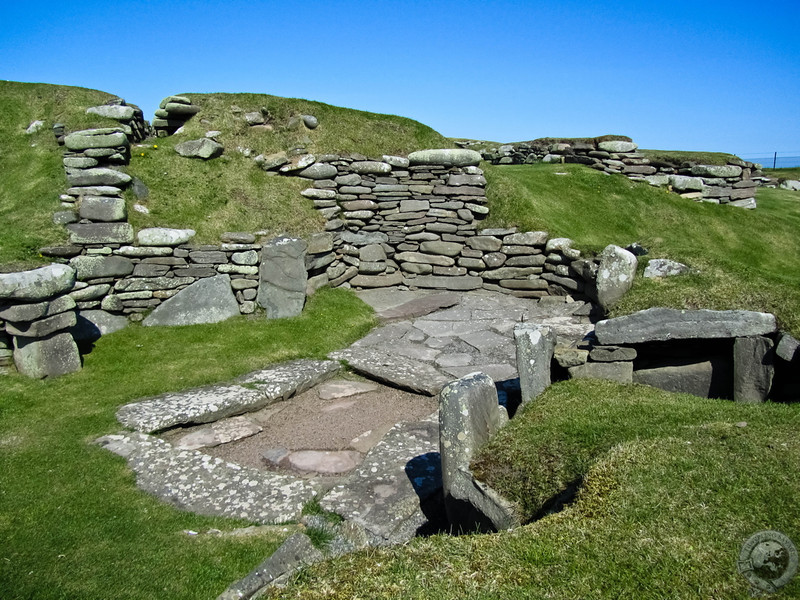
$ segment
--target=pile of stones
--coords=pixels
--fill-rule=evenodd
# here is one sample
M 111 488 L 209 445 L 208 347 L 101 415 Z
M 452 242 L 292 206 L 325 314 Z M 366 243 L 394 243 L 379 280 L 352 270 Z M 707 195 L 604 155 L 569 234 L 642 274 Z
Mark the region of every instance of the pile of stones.
M 13 358 L 18 372 L 33 378 L 55 377 L 77 371 L 82 367 L 77 346 L 69 330 L 75 326 L 77 321 L 75 300 L 67 294 L 75 282 L 75 271 L 66 265 L 51 265 L 31 271 L 0 275 L 0 359 L 4 372 L 10 367 L 9 352 L 13 343 Z
M 103 105 L 91 107 L 86 110 L 86 114 L 93 114 L 112 119 L 118 121 L 131 142 L 138 142 L 143 140 L 150 135 L 150 126 L 144 119 L 143 111 L 138 106 L 127 104 L 123 99 L 115 98 Z
M 78 131 L 66 135 L 64 141 L 66 149 L 63 162 L 70 188 L 60 197 L 62 206 L 71 209 L 55 213 L 53 219 L 57 223 L 66 225 L 75 241 L 87 241 L 97 237 L 110 238 L 124 243 L 132 239 L 133 229 L 126 221 L 127 217 L 126 205 L 121 191 L 130 184 L 132 177 L 116 168 L 128 164 L 130 157 L 130 145 L 127 134 L 122 128 L 113 127 Z
M 638 150 L 638 146 L 629 140 L 618 140 L 602 141 L 598 139 L 579 142 L 553 142 L 549 140 L 538 140 L 505 145 L 484 150 L 482 154 L 484 159 L 495 164 L 568 163 L 583 164 L 610 174 L 623 174 L 633 180 L 644 181 L 654 186 L 667 187 L 685 197 L 699 201 L 748 208 L 756 208 L 755 192 L 758 185 L 771 180 L 760 173 L 758 165 L 737 159 L 725 165 L 705 165 L 686 162 L 678 164 L 650 160 Z
M 155 117 L 152 122 L 153 129 L 158 137 L 166 137 L 173 134 L 188 121 L 192 117 L 199 112 L 200 108 L 192 103 L 190 99 L 184 96 L 168 96 L 161 101 L 159 107 L 155 112 Z

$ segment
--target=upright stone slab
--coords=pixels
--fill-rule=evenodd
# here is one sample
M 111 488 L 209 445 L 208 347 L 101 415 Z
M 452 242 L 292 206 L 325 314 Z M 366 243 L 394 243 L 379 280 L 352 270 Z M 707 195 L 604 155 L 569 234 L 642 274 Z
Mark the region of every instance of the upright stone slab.
M 771 339 L 760 336 L 737 338 L 734 344 L 734 380 L 733 393 L 735 402 L 752 403 L 759 403 L 765 401 L 770 391 L 774 375 L 774 343 Z
M 141 323 L 145 326 L 170 325 L 187 325 L 205 323 L 214 323 L 222 321 L 239 314 L 239 306 L 231 288 L 229 275 L 218 275 L 213 277 L 201 279 L 185 288 L 161 304 Z
M 533 325 L 529 323 L 521 323 L 516 325 L 513 332 L 516 346 L 517 369 L 519 373 L 522 405 L 529 402 L 541 394 L 550 384 L 550 367 L 555 347 L 557 335 L 550 327 Z
M 81 361 L 77 346 L 70 333 L 63 331 L 44 338 L 34 338 L 14 337 L 14 360 L 18 371 L 26 376 L 39 379 L 50 377 L 56 377 L 78 371 L 81 367 Z
M 298 316 L 304 307 L 307 279 L 305 264 L 306 242 L 300 239 L 280 237 L 271 241 L 262 248 L 262 260 L 259 272 L 260 279 L 257 297 L 257 303 L 265 310 L 268 319 Z
M 596 284 L 598 301 L 604 309 L 608 309 L 621 299 L 632 286 L 638 263 L 636 256 L 619 246 L 609 245 L 603 251 L 600 256 L 600 261 L 597 273 Z
M 495 385 L 491 378 L 483 373 L 476 372 L 450 383 L 441 391 L 439 399 L 440 413 L 440 447 L 445 508 L 449 522 L 454 529 L 465 531 L 506 529 L 517 523 L 511 506 L 488 487 L 476 481 L 469 470 L 469 465 L 476 450 L 508 421 L 506 409 L 499 405 Z

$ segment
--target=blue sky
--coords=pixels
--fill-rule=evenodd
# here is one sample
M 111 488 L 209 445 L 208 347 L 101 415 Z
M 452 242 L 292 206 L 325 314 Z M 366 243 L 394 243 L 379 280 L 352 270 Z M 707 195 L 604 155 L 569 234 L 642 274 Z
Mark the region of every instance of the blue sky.
M 775 151 L 800 153 L 800 1 L 746 2 L 612 2 L 576 1 L 348 2 L 311 0 L 271 2 L 227 0 L 153 2 L 108 0 L 100 2 L 4 2 L 0 12 L 0 79 L 54 83 L 103 89 L 141 106 L 149 119 L 162 96 L 186 92 L 253 92 L 312 99 L 341 106 L 406 116 L 423 122 L 447 136 L 512 141 L 549 136 L 592 136 L 611 133 L 628 135 L 645 148 L 724 151 L 746 156 Z

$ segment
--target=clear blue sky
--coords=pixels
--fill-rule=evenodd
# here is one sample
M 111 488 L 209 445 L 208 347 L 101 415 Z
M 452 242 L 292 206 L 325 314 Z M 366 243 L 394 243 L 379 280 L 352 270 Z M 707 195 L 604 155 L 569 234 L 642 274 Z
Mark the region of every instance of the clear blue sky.
M 446 135 L 508 142 L 547 136 L 591 136 L 609 133 L 629 135 L 644 148 L 725 151 L 745 156 L 763 152 L 800 152 L 800 0 L 764 2 L 530 1 L 393 2 L 285 1 L 175 1 L 8 2 L 0 7 L 0 79 L 66 84 L 101 89 L 140 105 L 150 119 L 161 97 L 180 92 L 255 92 L 312 99 L 337 105 L 415 118 Z

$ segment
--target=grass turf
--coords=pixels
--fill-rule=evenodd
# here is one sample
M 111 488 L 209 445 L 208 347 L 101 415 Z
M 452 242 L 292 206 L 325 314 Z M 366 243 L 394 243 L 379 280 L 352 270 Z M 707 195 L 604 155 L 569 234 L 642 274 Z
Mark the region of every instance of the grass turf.
M 555 384 L 517 416 L 479 455 L 477 467 L 485 469 L 492 484 L 525 506 L 526 515 L 580 474 L 585 480 L 575 502 L 564 510 L 518 529 L 493 535 L 443 536 L 415 540 L 405 547 L 359 553 L 315 566 L 296 578 L 293 585 L 272 595 L 277 598 L 424 598 L 429 599 L 482 598 L 748 598 L 748 582 L 737 572 L 736 561 L 740 547 L 753 532 L 776 528 L 795 540 L 800 539 L 800 483 L 795 475 L 800 464 L 800 443 L 795 433 L 800 425 L 800 405 L 743 405 L 662 392 L 649 387 L 583 380 Z M 780 595 L 788 598 L 800 594 L 800 580 L 795 579 Z
M 613 177 L 579 165 L 541 165 L 498 166 L 484 165 L 488 184 L 487 192 L 492 210 L 487 221 L 488 226 L 516 225 L 525 230 L 547 230 L 552 237 L 571 237 L 582 250 L 595 254 L 611 243 L 624 247 L 637 241 L 650 251 L 649 255 L 640 259 L 640 275 L 649 258 L 668 258 L 685 263 L 693 269 L 693 274 L 656 281 L 637 277 L 632 289 L 612 311 L 614 317 L 654 306 L 684 308 L 745 309 L 774 312 L 783 327 L 800 335 L 800 298 L 797 293 L 797 283 L 800 279 L 800 240 L 795 234 L 800 228 L 800 193 L 766 188 L 758 190 L 758 208 L 753 211 L 691 201 L 662 189 L 631 181 L 621 175 Z
M 175 509 L 136 489 L 134 479 L 124 460 L 91 444 L 98 436 L 121 429 L 113 417 L 117 407 L 137 398 L 226 380 L 268 364 L 303 357 L 318 358 L 363 336 L 373 324 L 373 312 L 351 293 L 343 290 L 321 290 L 311 298 L 303 314 L 296 318 L 271 321 L 240 317 L 218 324 L 168 328 L 148 328 L 134 325 L 99 340 L 81 372 L 54 380 L 36 381 L 20 376 L 5 376 L 0 394 L 0 558 L 0 596 L 6 600 L 29 598 L 187 598 L 213 598 L 271 553 L 288 533 L 278 529 L 255 537 L 187 536 L 183 530 L 233 529 L 247 523 L 227 519 L 202 517 Z

